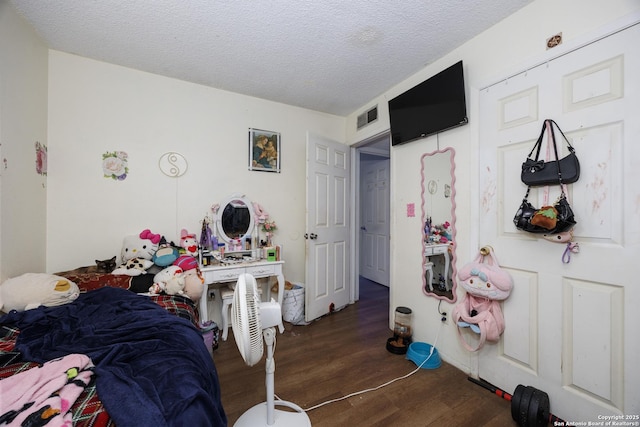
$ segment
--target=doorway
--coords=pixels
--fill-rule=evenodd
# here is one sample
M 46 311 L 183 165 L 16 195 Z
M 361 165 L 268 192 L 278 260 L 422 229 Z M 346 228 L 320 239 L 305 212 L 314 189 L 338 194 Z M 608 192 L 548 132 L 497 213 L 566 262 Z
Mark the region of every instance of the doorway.
M 361 286 L 363 281 L 380 285 L 387 288 L 390 286 L 390 250 L 390 137 L 389 132 L 381 134 L 368 139 L 357 145 L 354 150 L 354 189 L 353 193 L 355 210 L 355 231 L 354 236 L 356 259 L 355 264 L 356 276 L 354 294 L 354 300 L 360 300 L 360 293 L 371 287 Z

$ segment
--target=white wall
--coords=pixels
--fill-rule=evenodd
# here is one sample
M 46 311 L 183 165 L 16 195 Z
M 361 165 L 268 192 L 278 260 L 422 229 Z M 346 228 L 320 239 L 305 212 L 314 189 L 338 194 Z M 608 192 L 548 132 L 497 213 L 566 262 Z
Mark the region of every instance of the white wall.
M 395 307 L 405 305 L 411 307 L 414 313 L 414 339 L 433 343 L 440 327 L 440 316 L 437 310 L 438 300 L 424 296 L 421 291 L 421 230 L 420 215 L 410 218 L 406 218 L 406 203 L 414 203 L 420 207 L 420 155 L 449 146 L 456 150 L 457 226 L 458 268 L 470 261 L 482 245 L 492 242 L 478 242 L 477 225 L 478 198 L 477 179 L 482 166 L 478 164 L 478 124 L 476 119 L 479 115 L 477 104 L 479 89 L 522 69 L 527 64 L 553 52 L 546 52 L 545 40 L 552 35 L 562 32 L 566 44 L 640 8 L 640 3 L 635 0 L 614 0 L 606 2 L 571 0 L 559 2 L 552 0 L 536 0 L 518 12 L 419 72 L 361 108 L 347 118 L 347 141 L 352 144 L 389 129 L 387 101 L 459 60 L 464 61 L 468 109 L 470 124 L 447 132 L 393 148 L 391 152 L 392 166 L 391 189 L 392 197 L 391 302 L 390 311 L 391 319 Z M 469 373 L 476 369 L 476 358 L 462 348 L 457 341 L 455 327 L 449 319 L 440 332 L 437 345 L 444 359 Z M 356 132 L 356 115 L 376 104 L 379 108 L 379 121 Z M 444 303 L 441 308 L 450 314 L 454 306 Z
M 50 165 L 48 194 L 47 271 L 54 271 L 92 264 L 94 260 L 119 255 L 123 237 L 147 228 L 177 242 L 181 228 L 200 234 L 201 221 L 212 205 L 233 193 L 241 193 L 264 206 L 278 226 L 274 241 L 283 245 L 284 273 L 289 281 L 304 281 L 305 211 L 306 132 L 310 131 L 344 142 L 345 118 L 325 114 L 236 94 L 92 60 L 56 51 L 49 51 L 49 143 Z M 281 132 L 282 174 L 248 171 L 248 131 L 250 127 Z M 123 182 L 104 178 L 101 166 L 103 152 L 120 150 L 128 152 L 130 173 Z M 180 178 L 171 178 L 162 174 L 158 166 L 158 159 L 167 151 L 180 152 L 188 161 L 188 172 Z
M 480 245 L 476 230 L 478 160 L 477 155 L 477 90 L 545 54 L 544 39 L 562 30 L 566 43 L 639 8 L 638 0 L 612 0 L 607 2 L 538 0 L 378 97 L 345 119 L 229 93 L 52 51 L 49 56 L 48 137 L 47 132 L 47 50 L 4 0 L 0 2 L 0 137 L 3 160 L 7 158 L 7 169 L 0 163 L 2 192 L 0 203 L 0 274 L 3 278 L 26 271 L 45 271 L 43 243 L 46 239 L 46 271 L 52 271 L 84 265 L 119 252 L 123 236 L 149 228 L 174 240 L 182 227 L 198 232 L 199 222 L 211 204 L 233 192 L 241 192 L 263 204 L 280 226 L 275 241 L 284 245 L 285 273 L 290 281 L 304 281 L 304 174 L 306 130 L 335 139 L 356 143 L 388 129 L 387 101 L 462 58 L 465 64 L 470 125 L 392 149 L 392 185 L 392 285 L 390 315 L 398 304 L 414 308 L 415 339 L 433 342 L 440 326 L 437 301 L 421 293 L 420 216 L 406 218 L 406 202 L 420 206 L 420 155 L 451 145 L 456 151 L 457 220 L 459 266 L 471 259 Z M 283 174 L 247 172 L 247 130 L 249 126 L 282 132 Z M 438 347 L 444 359 L 469 372 L 476 360 L 459 346 L 450 321 L 439 334 Z M 131 175 L 123 182 L 102 178 L 101 153 L 119 149 L 129 152 Z M 157 162 L 162 152 L 179 151 L 189 159 L 189 173 L 180 179 L 167 178 L 158 171 Z M 33 143 L 37 141 L 49 143 L 49 175 L 46 180 L 35 173 Z M 379 107 L 379 120 L 356 133 L 356 115 L 377 103 Z M 450 313 L 453 306 L 444 304 L 442 308 Z
M 6 0 L 0 0 L 0 156 L 1 160 L 0 167 L 0 281 L 30 271 L 45 271 L 46 207 L 47 179 L 36 172 L 35 141 L 47 145 L 47 48 L 38 37 L 30 26 L 23 21 Z

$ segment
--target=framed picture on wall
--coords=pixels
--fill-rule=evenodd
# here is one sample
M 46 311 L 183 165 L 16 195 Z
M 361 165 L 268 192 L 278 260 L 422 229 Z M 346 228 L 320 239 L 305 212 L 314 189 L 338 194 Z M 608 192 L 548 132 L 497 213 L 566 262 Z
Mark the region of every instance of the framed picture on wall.
M 281 142 L 280 133 L 257 129 L 249 128 L 249 170 L 257 171 L 276 172 L 280 173 L 281 167 Z

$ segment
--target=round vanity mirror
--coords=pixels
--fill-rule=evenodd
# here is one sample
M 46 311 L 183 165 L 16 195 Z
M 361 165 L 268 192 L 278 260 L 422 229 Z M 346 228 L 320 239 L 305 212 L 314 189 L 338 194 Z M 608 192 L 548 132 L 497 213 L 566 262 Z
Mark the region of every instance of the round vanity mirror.
M 232 239 L 239 238 L 243 240 L 251 235 L 254 229 L 254 216 L 253 205 L 246 197 L 238 195 L 232 195 L 223 201 L 220 205 L 217 216 L 216 223 L 219 239 L 227 243 Z

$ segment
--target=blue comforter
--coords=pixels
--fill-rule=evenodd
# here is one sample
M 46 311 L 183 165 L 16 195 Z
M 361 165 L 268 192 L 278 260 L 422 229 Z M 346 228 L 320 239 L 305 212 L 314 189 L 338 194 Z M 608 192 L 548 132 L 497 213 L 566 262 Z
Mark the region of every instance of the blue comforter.
M 221 402 L 219 384 L 216 369 L 199 332 L 189 321 L 174 316 L 144 296 L 137 295 L 127 290 L 114 288 L 102 288 L 80 295 L 76 301 L 59 307 L 41 307 L 23 312 L 12 312 L 0 319 L 0 323 L 19 327 L 21 331 L 16 346 L 26 360 L 40 363 L 72 353 L 81 353 L 90 356 L 95 365 L 97 391 L 108 412 L 118 427 L 137 426 L 226 426 L 227 421 Z

